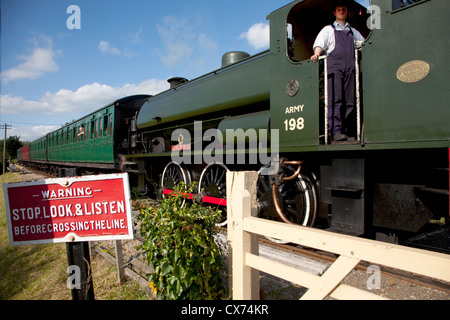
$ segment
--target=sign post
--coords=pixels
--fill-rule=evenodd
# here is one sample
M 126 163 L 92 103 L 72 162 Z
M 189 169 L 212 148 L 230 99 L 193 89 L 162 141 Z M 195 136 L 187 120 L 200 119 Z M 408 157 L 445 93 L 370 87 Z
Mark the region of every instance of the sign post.
M 71 290 L 72 296 L 72 300 L 95 300 L 94 295 L 92 275 L 89 250 L 89 242 L 73 242 L 69 243 L 66 243 L 66 248 L 69 268 L 67 269 L 73 273 L 73 278 L 69 276 L 70 280 L 67 283 Z
M 27 182 L 3 184 L 7 216 L 10 244 L 14 246 L 21 245 L 66 242 L 69 266 L 79 266 L 74 268 L 74 279 L 77 272 L 81 272 L 81 280 L 77 283 L 86 288 L 76 293 L 72 292 L 73 299 L 84 299 L 93 298 L 92 279 L 88 279 L 90 265 L 88 241 L 118 240 L 133 239 L 133 227 L 128 174 L 114 174 L 78 177 L 68 177 L 77 173 L 66 169 L 59 173 L 65 177 Z
M 74 278 L 70 277 L 66 284 L 71 290 L 72 300 L 95 300 L 93 285 L 92 273 L 89 248 L 89 242 L 84 241 L 82 242 L 66 242 L 66 248 L 68 263 L 68 272 L 73 272 Z M 79 168 L 64 168 L 59 170 L 59 178 L 79 176 Z

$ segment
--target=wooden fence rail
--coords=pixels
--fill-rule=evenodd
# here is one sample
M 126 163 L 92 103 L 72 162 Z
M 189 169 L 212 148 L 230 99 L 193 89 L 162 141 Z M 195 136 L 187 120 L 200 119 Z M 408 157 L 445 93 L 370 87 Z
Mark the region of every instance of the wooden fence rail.
M 328 296 L 338 299 L 385 299 L 368 291 L 341 284 L 342 280 L 363 260 L 375 264 L 402 270 L 445 281 L 450 283 L 450 255 L 443 254 L 387 243 L 348 236 L 316 229 L 267 220 L 255 217 L 256 213 L 256 190 L 257 172 L 227 172 L 228 231 L 229 255 L 232 266 L 232 279 L 230 287 L 233 299 L 259 299 L 259 283 L 258 270 L 268 273 L 309 289 L 300 299 L 323 299 Z M 329 267 L 323 275 L 319 276 L 291 267 L 258 255 L 258 241 L 254 241 L 258 234 L 280 239 L 304 246 L 338 254 L 339 258 Z

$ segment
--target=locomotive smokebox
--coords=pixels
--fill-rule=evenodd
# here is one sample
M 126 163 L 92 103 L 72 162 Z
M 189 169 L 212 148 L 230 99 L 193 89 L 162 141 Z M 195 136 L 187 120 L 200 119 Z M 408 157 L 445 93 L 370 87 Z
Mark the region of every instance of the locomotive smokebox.
M 224 54 L 222 58 L 222 68 L 224 68 L 238 62 L 250 57 L 250 54 L 247 53 L 242 51 L 232 51 Z

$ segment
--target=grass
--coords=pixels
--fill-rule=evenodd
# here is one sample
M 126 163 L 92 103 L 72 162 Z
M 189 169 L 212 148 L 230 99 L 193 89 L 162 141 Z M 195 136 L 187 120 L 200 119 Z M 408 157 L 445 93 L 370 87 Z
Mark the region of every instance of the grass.
M 4 196 L 2 191 L 0 199 L 0 300 L 72 300 L 71 291 L 67 288 L 66 283 L 68 276 L 66 272 L 68 265 L 65 244 L 30 245 L 13 247 L 9 244 L 9 240 Z M 99 300 L 140 300 L 149 298 L 139 285 L 130 280 L 121 286 L 118 285 L 116 268 L 98 255 L 91 258 L 95 298 Z M 26 180 L 27 176 L 9 172 L 0 176 L 0 184 Z

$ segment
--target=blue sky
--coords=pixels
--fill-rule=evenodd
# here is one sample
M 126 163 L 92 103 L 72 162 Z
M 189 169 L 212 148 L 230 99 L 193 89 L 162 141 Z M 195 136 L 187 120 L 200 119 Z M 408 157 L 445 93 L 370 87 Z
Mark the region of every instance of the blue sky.
M 239 50 L 254 54 L 268 48 L 268 22 L 265 17 L 275 10 L 291 2 L 291 0 L 229 0 L 225 1 L 185 0 L 158 1 L 152 0 L 1 0 L 1 78 L 0 123 L 12 124 L 7 136 L 18 135 L 22 141 L 33 140 L 118 98 L 138 93 L 155 94 L 168 88 L 167 79 L 173 76 L 181 76 L 192 79 L 220 67 L 222 54 L 228 51 Z M 68 29 L 67 22 L 75 12 L 66 10 L 73 4 L 80 8 L 80 29 Z M 369 0 L 361 0 L 366 6 Z

